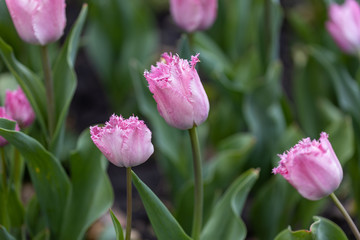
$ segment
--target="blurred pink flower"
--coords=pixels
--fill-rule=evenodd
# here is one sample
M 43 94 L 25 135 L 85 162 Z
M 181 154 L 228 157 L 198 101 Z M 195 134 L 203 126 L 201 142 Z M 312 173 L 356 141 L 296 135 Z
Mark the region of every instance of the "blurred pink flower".
M 15 26 L 18 33 L 24 41 L 34 44 L 45 45 L 48 43 L 56 41 L 63 35 L 63 31 L 66 23 L 65 6 L 65 0 L 6 0 L 6 3 Z
M 27 127 L 32 124 L 35 118 L 35 114 L 28 100 L 20 87 L 18 87 L 18 89 L 13 91 L 9 91 L 9 90 L 6 91 L 5 104 L 6 113 L 19 124 L 20 127 L 23 128 Z
M 279 156 L 281 160 L 278 167 L 273 169 L 273 174 L 280 174 L 305 198 L 312 200 L 318 200 L 328 195 L 337 189 L 342 181 L 343 173 L 341 165 L 328 139 L 328 135 L 324 132 L 322 132 L 319 141 L 313 140 L 312 142 L 309 137 L 301 141 L 287 152 Z
M 10 117 L 12 116 L 7 115 L 7 114 L 4 107 L 0 107 L 0 118 L 3 118 L 14 121 L 15 120 Z M 0 147 L 2 147 L 8 144 L 8 141 L 6 139 L 1 136 L 0 137 Z M 19 126 L 16 124 L 15 130 L 18 131 L 19 131 Z
M 158 111 L 168 124 L 179 129 L 190 129 L 195 125 L 199 125 L 207 119 L 209 111 L 209 101 L 198 74 L 195 68 L 196 63 L 199 62 L 198 55 L 191 57 L 190 63 L 186 60 L 179 58 L 179 56 L 166 53 L 162 55 L 163 61 L 157 63 L 156 67 L 151 66 L 151 72 L 145 71 L 144 75 L 149 84 L 149 88 L 157 104 Z
M 339 5 L 335 3 L 331 4 L 329 11 L 329 19 L 326 23 L 327 30 L 331 35 L 340 48 L 347 53 L 354 54 L 360 51 L 360 7 L 358 3 L 354 0 L 346 0 L 343 5 Z
M 198 30 L 204 30 L 208 28 L 212 25 L 216 18 L 217 12 L 217 7 L 218 5 L 217 0 L 170 0 L 170 10 L 173 18 L 176 24 L 188 32 L 192 32 Z
M 90 127 L 91 138 L 95 144 L 110 162 L 119 167 L 132 167 L 143 163 L 153 154 L 154 150 L 153 144 L 151 142 L 151 132 L 144 122 L 133 116 L 128 119 L 125 119 L 121 116 L 112 115 L 109 121 L 105 123 L 105 127 L 100 127 L 96 126 Z

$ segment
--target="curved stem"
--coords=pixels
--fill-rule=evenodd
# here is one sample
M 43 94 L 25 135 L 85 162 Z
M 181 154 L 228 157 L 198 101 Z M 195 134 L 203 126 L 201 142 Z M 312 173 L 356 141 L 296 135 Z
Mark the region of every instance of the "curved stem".
M 359 231 L 356 226 L 355 224 L 348 213 L 344 207 L 333 192 L 332 194 L 331 192 L 330 196 L 331 198 L 342 214 L 347 222 L 350 228 L 357 240 L 360 240 L 360 235 Z
M 50 140 L 51 142 L 53 134 L 55 122 L 54 117 L 55 113 L 54 94 L 53 84 L 53 80 L 51 72 L 51 66 L 48 55 L 48 51 L 47 46 L 41 46 L 41 51 L 42 63 L 44 74 L 45 84 L 46 90 L 47 104 L 48 124 L 48 128 Z
M 192 129 L 189 129 L 189 133 L 190 135 L 193 154 L 194 179 L 194 212 L 193 217 L 192 236 L 193 240 L 199 240 L 202 226 L 203 203 L 203 188 L 202 177 L 201 158 L 199 142 L 197 133 L 195 125 Z
M 126 175 L 127 193 L 127 213 L 126 232 L 126 236 L 125 240 L 130 240 L 131 235 L 131 231 L 132 213 L 132 180 L 131 171 L 131 167 L 127 167 L 126 170 Z

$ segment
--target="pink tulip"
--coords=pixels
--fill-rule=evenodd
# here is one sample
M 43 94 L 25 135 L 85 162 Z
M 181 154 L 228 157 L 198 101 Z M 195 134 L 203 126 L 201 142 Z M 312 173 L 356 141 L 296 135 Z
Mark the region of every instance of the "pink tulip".
M 328 134 L 322 132 L 319 141 L 313 140 L 312 142 L 309 137 L 301 141 L 287 152 L 279 156 L 281 160 L 278 167 L 273 169 L 273 174 L 280 174 L 305 198 L 312 200 L 318 200 L 330 194 L 338 188 L 342 180 L 343 174 L 341 165 L 328 139 Z
M 216 18 L 217 12 L 217 7 L 218 5 L 217 0 L 170 0 L 170 10 L 173 18 L 176 24 L 188 32 L 192 32 L 198 30 L 204 30 L 208 28 L 212 25 Z
M 169 125 L 181 129 L 190 129 L 195 125 L 199 125 L 207 119 L 209 111 L 209 101 L 201 82 L 195 67 L 196 63 L 199 62 L 198 55 L 191 57 L 190 64 L 187 60 L 181 59 L 176 55 L 175 55 L 165 53 L 162 55 L 163 61 L 157 63 L 157 67 L 151 66 L 151 72 L 145 71 L 144 75 L 149 84 L 149 88 L 152 93 L 154 98 L 157 103 L 157 107 L 160 114 Z
M 14 121 L 15 120 L 10 117 L 12 116 L 9 116 L 6 112 L 4 107 L 0 107 L 0 118 L 3 118 Z M 8 144 L 8 141 L 4 138 L 1 136 L 0 137 L 0 147 L 2 147 Z M 16 124 L 15 130 L 18 131 L 19 131 L 19 126 Z
M 354 0 L 348 0 L 342 5 L 338 5 L 335 3 L 331 4 L 329 11 L 329 19 L 326 23 L 327 30 L 331 35 L 340 48 L 346 53 L 355 54 L 360 51 L 360 7 L 358 3 Z
M 63 31 L 66 23 L 65 6 L 65 0 L 6 0 L 6 3 L 15 26 L 19 35 L 25 41 L 34 44 L 45 45 L 48 43 L 56 41 L 63 35 Z
M 6 113 L 19 124 L 20 127 L 23 128 L 27 127 L 32 124 L 35 118 L 35 114 L 28 100 L 20 87 L 18 89 L 14 91 L 10 91 L 8 90 L 6 91 L 5 104 Z
M 91 138 L 95 144 L 110 162 L 119 167 L 132 167 L 143 163 L 151 156 L 154 151 L 154 148 L 151 142 L 151 132 L 145 124 L 144 122 L 133 116 L 128 119 L 125 119 L 120 116 L 112 115 L 109 121 L 102 127 L 95 126 L 90 128 Z

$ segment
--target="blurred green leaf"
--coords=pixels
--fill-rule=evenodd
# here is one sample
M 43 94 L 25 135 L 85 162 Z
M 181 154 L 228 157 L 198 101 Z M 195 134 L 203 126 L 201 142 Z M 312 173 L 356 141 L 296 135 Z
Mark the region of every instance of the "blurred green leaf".
M 9 121 L 5 119 L 0 119 L 0 135 L 6 139 L 11 144 L 17 148 L 24 157 L 27 164 L 28 168 L 42 211 L 45 216 L 47 224 L 50 228 L 54 239 L 57 239 L 60 235 L 63 222 L 64 209 L 66 208 L 68 202 L 70 190 L 71 189 L 70 182 L 64 170 L 57 159 L 42 146 L 39 142 L 22 132 L 14 131 L 15 122 Z
M 191 239 L 184 231 L 169 211 L 156 195 L 140 180 L 134 172 L 132 172 L 133 182 L 135 186 L 139 193 L 151 223 L 156 235 L 158 240 L 189 240 Z
M 110 215 L 115 229 L 116 235 L 116 240 L 124 240 L 124 236 L 122 227 L 119 221 L 116 217 L 111 209 L 109 209 Z
M 3 240 L 17 240 L 7 232 L 4 226 L 0 225 L 0 239 Z
M 44 229 L 44 230 L 38 233 L 33 239 L 34 240 L 50 240 L 50 231 L 48 229 Z
M 74 65 L 75 59 L 78 48 L 80 37 L 81 32 L 84 25 L 87 13 L 87 4 L 84 4 L 76 22 L 67 38 L 65 43 L 60 53 L 59 54 L 53 69 L 54 90 L 55 106 L 55 117 L 56 121 L 55 132 L 54 132 L 52 145 L 51 147 L 56 156 L 58 155 L 57 151 L 62 151 L 62 146 L 60 141 L 60 146 L 56 146 L 59 142 L 59 138 L 64 126 L 64 121 L 67 115 L 69 107 L 75 91 L 77 83 L 76 72 L 75 74 Z
M 64 219 L 64 224 L 59 239 L 67 240 L 68 239 L 82 239 L 86 231 L 94 221 L 100 217 L 111 207 L 114 197 L 112 187 L 106 172 L 106 168 L 104 167 L 102 154 L 91 140 L 89 131 L 87 128 L 81 135 L 78 140 L 77 149 L 71 154 L 70 163 L 70 177 L 72 185 L 72 192 L 71 196 Z
M 48 231 L 50 230 L 44 230 L 46 226 L 45 219 L 43 215 L 41 213 L 41 209 L 38 201 L 36 195 L 34 195 L 30 200 L 27 205 L 26 208 L 25 221 L 27 228 L 27 230 L 32 238 L 39 235 L 43 235 L 43 232 Z
M 8 69 L 12 73 L 23 90 L 32 106 L 37 118 L 44 133 L 48 132 L 47 131 L 47 126 L 46 101 L 43 99 L 46 99 L 45 90 L 44 85 L 38 77 L 26 67 L 19 62 L 15 57 L 12 49 L 0 36 L 0 54 Z
M 276 236 L 275 240 L 313 240 L 313 237 L 311 232 L 307 230 L 292 231 L 290 227 L 288 229 L 284 230 Z
M 203 230 L 201 234 L 201 239 L 206 240 L 215 240 L 222 239 L 227 240 L 240 239 L 245 239 L 246 235 L 246 227 L 243 221 L 239 217 L 241 213 L 248 194 L 253 185 L 257 179 L 259 174 L 259 170 L 250 169 L 234 181 L 216 205 L 208 221 L 205 225 Z

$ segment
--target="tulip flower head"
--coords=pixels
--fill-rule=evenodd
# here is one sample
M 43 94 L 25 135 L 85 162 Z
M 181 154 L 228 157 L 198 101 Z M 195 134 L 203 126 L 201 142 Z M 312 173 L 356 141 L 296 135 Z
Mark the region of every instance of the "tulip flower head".
M 329 11 L 329 19 L 326 23 L 327 30 L 331 35 L 340 48 L 345 52 L 351 54 L 357 54 L 360 50 L 360 7 L 358 3 L 354 0 L 346 0 L 343 5 L 339 5 L 335 3 L 331 4 Z
M 217 0 L 170 0 L 170 8 L 171 14 L 176 24 L 188 32 L 192 32 L 198 30 L 204 30 L 210 27 L 214 22 L 216 18 L 217 12 L 217 7 L 218 5 Z
M 312 142 L 309 137 L 301 141 L 287 152 L 279 156 L 281 160 L 278 167 L 273 169 L 273 174 L 280 174 L 305 198 L 312 200 L 318 200 L 330 194 L 338 188 L 342 180 L 343 174 L 341 165 L 328 139 L 328 134 L 322 132 L 319 141 L 313 140 Z
M 5 103 L 5 109 L 7 114 L 18 123 L 21 128 L 23 128 L 27 127 L 32 124 L 35 118 L 35 114 L 28 100 L 20 87 L 15 91 L 11 91 L 7 90 L 6 92 Z
M 20 37 L 25 41 L 29 43 L 41 45 L 45 45 L 48 43 L 56 41 L 63 35 L 63 31 L 66 23 L 65 6 L 65 0 L 5 0 L 9 11 L 16 29 Z
M 195 125 L 199 125 L 207 119 L 209 111 L 209 101 L 198 74 L 195 68 L 198 61 L 199 63 L 198 55 L 191 57 L 190 63 L 186 60 L 179 58 L 179 56 L 166 53 L 162 55 L 163 61 L 157 62 L 156 67 L 151 65 L 151 72 L 145 71 L 144 75 L 149 84 L 149 88 L 157 104 L 157 108 L 160 114 L 169 125 L 183 130 L 190 129 Z
M 10 117 L 12 116 L 9 116 L 6 112 L 4 107 L 0 107 L 0 118 L 3 118 L 14 121 L 15 120 Z M 8 141 L 4 138 L 1 136 L 0 137 L 0 147 L 2 147 L 8 144 Z M 19 127 L 17 123 L 14 130 L 19 131 Z
M 119 167 L 132 167 L 143 163 L 151 156 L 154 151 L 153 145 L 151 142 L 151 132 L 144 122 L 133 116 L 128 119 L 125 119 L 121 116 L 112 115 L 109 121 L 105 123 L 105 127 L 100 127 L 96 126 L 90 127 L 91 138 L 94 143 L 110 162 Z

